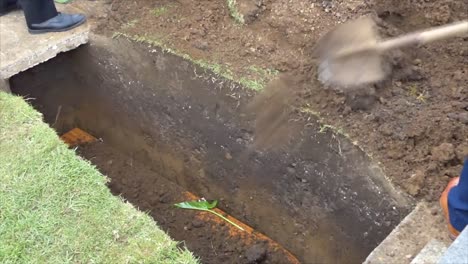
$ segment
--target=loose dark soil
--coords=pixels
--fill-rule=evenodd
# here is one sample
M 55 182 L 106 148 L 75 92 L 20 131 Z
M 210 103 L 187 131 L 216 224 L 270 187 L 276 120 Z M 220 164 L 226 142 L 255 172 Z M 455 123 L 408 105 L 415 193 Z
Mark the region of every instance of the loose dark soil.
M 293 121 L 300 129 L 300 136 L 293 138 L 293 143 L 275 151 L 260 151 L 252 146 L 252 123 L 242 112 L 252 100 L 252 92 L 176 56 L 165 53 L 153 46 L 148 53 L 148 45 L 135 43 L 124 38 L 110 39 L 94 36 L 89 44 L 11 78 L 12 91 L 28 98 L 33 105 L 44 114 L 45 120 L 61 134 L 77 126 L 105 142 L 86 148 L 81 152 L 111 179 L 110 186 L 115 194 L 121 193 L 136 206 L 149 211 L 176 240 L 185 240 L 189 248 L 205 262 L 224 263 L 223 258 L 229 263 L 237 263 L 258 258 L 258 262 L 284 263 L 279 254 L 264 253 L 261 245 L 242 246 L 232 241 L 214 228 L 204 234 L 201 246 L 187 230 L 194 213 L 185 211 L 183 216 L 169 205 L 179 201 L 180 190 L 187 190 L 201 197 L 221 200 L 220 208 L 278 242 L 304 263 L 360 263 L 407 213 L 411 203 L 390 185 L 374 162 L 364 153 L 343 136 L 320 128 L 320 124 L 311 117 L 307 122 Z M 289 103 L 281 98 L 282 89 L 274 100 L 281 104 Z M 260 100 L 250 105 L 254 110 L 263 105 Z M 213 247 L 207 242 L 213 237 Z M 232 251 L 232 245 L 238 245 L 238 249 Z M 230 242 L 222 244 L 222 238 Z M 238 261 L 240 255 L 247 258 Z
M 413 1 L 407 0 L 377 1 L 329 0 L 323 1 L 301 0 L 238 0 L 247 19 L 247 25 L 236 24 L 230 15 L 225 0 L 133 1 L 115 0 L 103 5 L 103 11 L 97 16 L 96 31 L 110 36 L 117 31 L 133 35 L 145 35 L 154 37 L 174 48 L 195 58 L 227 65 L 239 76 L 250 76 L 249 67 L 253 65 L 265 68 L 273 68 L 302 78 L 300 82 L 290 90 L 292 95 L 299 95 L 295 105 L 320 114 L 324 123 L 342 129 L 381 165 L 390 179 L 413 196 L 433 200 L 437 199 L 448 180 L 459 174 L 463 158 L 468 154 L 468 38 L 458 38 L 429 45 L 420 49 L 398 51 L 388 55 L 393 74 L 387 81 L 346 94 L 330 89 L 326 89 L 316 81 L 315 64 L 311 57 L 312 48 L 320 37 L 339 23 L 363 15 L 371 15 L 377 22 L 383 37 L 396 36 L 403 33 L 468 18 L 468 2 L 443 0 L 431 1 Z M 268 138 L 279 138 L 269 134 Z
M 122 196 L 131 203 L 138 206 L 140 210 L 147 212 L 154 218 L 158 225 L 174 239 L 183 242 L 192 252 L 196 252 L 201 259 L 203 263 L 288 263 L 286 256 L 279 252 L 272 251 L 268 245 L 268 241 L 254 238 L 253 235 L 245 233 L 241 236 L 231 236 L 225 223 L 218 224 L 200 219 L 195 216 L 201 212 L 180 209 L 173 207 L 175 203 L 181 202 L 188 198 L 183 195 L 186 190 L 174 183 L 167 180 L 164 176 L 130 156 L 123 155 L 118 149 L 114 149 L 107 144 L 98 142 L 78 149 L 80 154 L 97 166 L 100 171 L 111 178 L 109 186 L 113 194 Z
M 377 161 L 392 181 L 413 196 L 429 200 L 437 199 L 448 180 L 459 174 L 463 158 L 468 154 L 468 39 L 459 38 L 433 44 L 419 49 L 397 51 L 387 55 L 392 75 L 384 82 L 348 93 L 325 87 L 316 81 L 316 67 L 311 55 L 314 45 L 320 37 L 339 23 L 364 15 L 371 15 L 376 21 L 383 37 L 390 37 L 414 30 L 468 18 L 468 2 L 443 0 L 429 1 L 396 0 L 388 1 L 321 0 L 237 0 L 247 20 L 247 25 L 238 25 L 231 16 L 224 0 L 133 1 L 117 0 L 98 1 L 75 1 L 73 5 L 89 14 L 95 32 L 110 36 L 117 32 L 152 38 L 196 59 L 228 66 L 236 76 L 255 77 L 252 67 L 277 70 L 291 76 L 274 83 L 251 106 L 257 117 L 257 147 L 269 147 L 295 132 L 298 139 L 308 134 L 299 129 L 290 129 L 290 120 L 308 120 L 308 113 L 318 113 L 324 123 L 340 129 Z M 356 221 L 356 226 L 370 220 L 364 211 L 360 217 L 344 218 L 354 212 L 338 194 L 343 191 L 347 198 L 358 186 L 342 184 L 335 178 L 336 188 L 319 187 L 321 179 L 306 173 L 328 165 L 335 157 L 322 160 L 317 167 L 306 167 L 318 159 L 317 154 L 300 150 L 305 157 L 287 157 L 282 164 L 276 159 L 255 157 L 272 168 L 243 169 L 240 152 L 251 136 L 248 126 L 222 130 L 223 124 L 235 119 L 236 103 L 227 100 L 218 104 L 213 102 L 200 107 L 211 120 L 227 118 L 212 126 L 218 130 L 203 136 L 221 139 L 227 135 L 240 141 L 221 151 L 206 143 L 211 140 L 198 135 L 198 131 L 177 142 L 178 146 L 196 137 L 192 152 L 178 160 L 165 160 L 157 166 L 168 165 L 174 171 L 164 177 L 179 181 L 179 187 L 159 177 L 162 170 L 100 143 L 81 150 L 83 155 L 97 165 L 106 174 L 112 176 L 111 189 L 116 194 L 122 193 L 129 201 L 148 211 L 173 238 L 186 241 L 189 248 L 201 256 L 204 263 L 239 263 L 256 262 L 283 263 L 280 256 L 265 251 L 261 243 L 247 247 L 238 241 L 226 241 L 226 228 L 220 227 L 219 232 L 209 232 L 213 227 L 192 219 L 193 212 L 173 209 L 170 204 L 178 201 L 181 188 L 192 185 L 199 192 L 218 197 L 230 187 L 232 192 L 225 202 L 233 214 L 267 233 L 274 233 L 277 240 L 284 239 L 284 245 L 302 249 L 302 257 L 323 253 L 341 260 L 353 257 L 360 259 L 387 233 L 402 215 L 386 216 L 384 221 L 377 221 L 379 228 L 369 227 L 371 241 L 367 241 L 367 231 L 362 233 L 345 230 L 343 237 L 314 219 L 329 219 L 320 214 L 324 211 L 334 213 L 337 226 L 349 226 L 348 221 Z M 266 189 L 277 191 L 274 200 L 287 210 L 282 214 L 295 219 L 287 219 L 288 229 L 283 228 L 280 219 L 268 226 L 258 211 L 272 196 L 249 189 L 250 184 L 239 185 L 245 175 L 256 175 L 251 184 L 263 181 Z M 191 120 L 182 115 L 170 116 L 178 111 L 188 111 L 182 99 L 176 107 L 147 104 L 168 117 L 158 117 L 167 127 Z M 137 139 L 133 138 L 128 144 L 146 142 L 146 149 L 140 154 L 151 160 L 151 150 L 156 136 L 142 127 Z M 207 154 L 234 161 L 227 169 L 218 163 L 202 164 L 198 158 Z M 331 245 L 347 239 L 356 239 L 366 249 L 346 248 L 342 250 L 330 249 Z M 184 173 L 193 175 L 199 169 L 199 179 L 220 180 L 214 188 L 188 180 Z M 68 103 L 70 113 L 80 108 L 86 115 L 103 114 L 88 107 L 93 103 L 82 102 L 81 106 Z M 146 66 L 152 63 L 145 62 L 145 67 L 136 67 L 134 81 L 152 73 Z M 116 117 L 126 111 L 132 95 L 128 93 L 126 98 L 119 101 L 121 109 L 113 113 Z M 167 140 L 183 136 L 185 131 L 160 131 Z M 88 77 L 78 67 L 75 84 Z M 57 107 L 52 103 L 48 118 L 53 123 Z M 184 99 L 204 100 L 205 95 L 190 94 Z M 313 231 L 324 235 L 314 243 Z M 109 76 L 104 73 L 100 84 L 109 82 Z M 204 133 L 205 129 L 192 120 L 192 125 Z M 57 70 L 58 81 L 68 73 Z M 254 198 L 257 207 L 245 202 L 250 197 Z M 71 102 L 81 95 L 69 93 Z M 246 97 L 239 100 L 242 106 L 250 98 Z M 109 86 L 100 96 L 114 90 Z M 178 87 L 177 79 L 172 76 L 175 81 L 169 84 Z M 276 103 L 265 104 L 264 97 Z M 100 122 L 89 125 L 97 129 Z M 341 152 L 340 140 L 335 146 Z M 183 170 L 174 169 L 184 163 Z M 171 93 L 165 100 L 174 100 Z M 345 175 L 351 167 L 340 172 Z M 315 197 L 326 198 L 317 202 Z M 72 84 L 67 81 L 62 88 Z M 376 200 L 373 195 L 366 200 Z M 312 213 L 304 214 L 312 207 Z

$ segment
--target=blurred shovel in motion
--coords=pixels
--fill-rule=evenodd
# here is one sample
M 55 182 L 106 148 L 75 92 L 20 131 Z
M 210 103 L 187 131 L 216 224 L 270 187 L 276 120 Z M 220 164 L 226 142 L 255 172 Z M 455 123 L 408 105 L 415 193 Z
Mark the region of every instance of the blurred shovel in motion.
M 350 88 L 364 84 L 377 82 L 385 78 L 387 73 L 383 68 L 381 55 L 385 52 L 394 49 L 412 46 L 418 46 L 435 41 L 466 34 L 468 33 L 468 20 L 409 34 L 394 38 L 382 41 L 379 40 L 375 24 L 372 19 L 368 17 L 364 17 L 338 26 L 333 30 L 320 39 L 315 49 L 315 54 L 319 60 L 319 80 L 326 85 L 335 85 L 342 88 Z

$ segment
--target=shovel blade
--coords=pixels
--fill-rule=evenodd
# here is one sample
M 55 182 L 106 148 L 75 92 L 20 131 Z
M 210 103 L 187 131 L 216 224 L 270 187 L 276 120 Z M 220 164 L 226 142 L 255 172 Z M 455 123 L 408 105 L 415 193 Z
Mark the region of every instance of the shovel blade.
M 382 61 L 379 52 L 373 48 L 377 42 L 377 34 L 375 25 L 372 19 L 368 17 L 365 17 L 340 25 L 320 39 L 315 49 L 315 55 L 319 60 L 319 80 L 328 85 L 336 85 L 344 88 L 353 87 L 368 83 L 379 81 L 385 77 L 385 73 L 382 67 Z M 364 49 L 362 47 L 371 47 Z
M 382 66 L 382 61 L 380 55 L 376 53 L 366 52 L 366 54 L 361 54 L 358 56 L 352 56 L 323 60 L 319 65 L 318 72 L 319 70 L 318 78 L 323 84 L 337 86 L 343 88 L 351 88 L 365 84 L 377 82 L 385 78 L 386 74 Z

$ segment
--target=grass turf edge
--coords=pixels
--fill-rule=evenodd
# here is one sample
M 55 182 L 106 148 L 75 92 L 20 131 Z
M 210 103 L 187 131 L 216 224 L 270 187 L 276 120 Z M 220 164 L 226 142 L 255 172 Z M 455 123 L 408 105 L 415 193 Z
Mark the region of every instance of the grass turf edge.
M 20 97 L 0 92 L 0 242 L 0 263 L 172 263 L 198 263 L 197 259 L 187 250 L 178 246 L 148 215 L 138 210 L 118 197 L 112 195 L 106 185 L 108 179 L 98 172 L 96 168 L 87 161 L 82 159 L 61 142 L 54 130 L 42 121 L 42 115 L 36 111 Z

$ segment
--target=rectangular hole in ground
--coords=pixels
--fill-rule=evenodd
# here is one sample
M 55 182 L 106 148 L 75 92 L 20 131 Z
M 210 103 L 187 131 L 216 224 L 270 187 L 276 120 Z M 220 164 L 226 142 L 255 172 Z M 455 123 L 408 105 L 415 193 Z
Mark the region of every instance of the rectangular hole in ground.
M 220 208 L 277 241 L 304 263 L 361 263 L 370 252 L 408 212 L 409 202 L 390 185 L 369 158 L 344 137 L 330 133 L 319 133 L 319 127 L 304 127 L 301 146 L 274 152 L 261 152 L 251 148 L 252 136 L 252 122 L 243 117 L 240 110 L 251 99 L 252 93 L 236 84 L 197 67 L 184 59 L 156 50 L 149 52 L 146 46 L 132 43 L 124 39 L 110 41 L 96 37 L 89 45 L 51 60 L 11 79 L 13 93 L 34 99 L 30 102 L 44 114 L 45 120 L 61 134 L 77 126 L 104 141 L 80 148 L 78 152 L 111 179 L 109 186 L 114 194 L 120 194 L 141 209 L 150 213 L 162 228 L 176 240 L 183 241 L 205 263 L 243 263 L 256 258 L 268 263 L 285 263 L 285 256 L 271 251 L 261 242 L 246 245 L 246 240 L 228 236 L 228 228 L 198 221 L 194 216 L 195 212 L 175 209 L 171 204 L 182 201 L 184 191 L 189 191 L 201 197 L 220 200 Z M 337 153 L 338 144 L 342 152 Z

